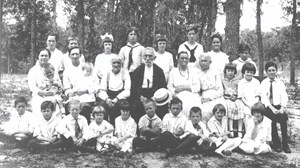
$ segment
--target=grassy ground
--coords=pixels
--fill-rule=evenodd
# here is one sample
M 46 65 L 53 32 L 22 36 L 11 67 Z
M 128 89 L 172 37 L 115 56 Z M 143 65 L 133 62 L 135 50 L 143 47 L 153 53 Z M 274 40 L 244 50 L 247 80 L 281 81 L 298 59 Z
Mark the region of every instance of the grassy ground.
M 24 149 L 17 149 L 12 145 L 8 143 L 3 143 L 1 135 L 0 138 L 0 167 L 7 168 L 21 167 L 26 168 L 28 167 L 47 168 L 86 167 L 111 168 L 127 167 L 150 168 L 171 168 L 175 167 L 186 168 L 196 167 L 207 168 L 205 167 L 212 168 L 224 167 L 233 168 L 253 168 L 293 168 L 300 167 L 300 130 L 300 100 L 299 102 L 300 94 L 295 96 L 294 95 L 298 88 L 288 86 L 289 94 L 293 99 L 289 101 L 289 110 L 291 114 L 289 126 L 290 145 L 292 149 L 292 154 L 276 153 L 272 153 L 256 156 L 233 153 L 230 157 L 222 158 L 222 159 L 215 157 L 204 157 L 200 155 L 181 154 L 165 159 L 163 152 L 153 152 L 136 154 L 130 157 L 121 158 L 110 156 L 101 156 L 98 154 L 76 153 L 48 152 L 37 154 L 30 154 L 28 150 Z M 9 120 L 10 113 L 13 109 L 13 101 L 16 96 L 22 95 L 30 99 L 30 94 L 27 87 L 26 75 L 15 75 L 13 76 L 2 76 L 0 86 L 0 125 Z

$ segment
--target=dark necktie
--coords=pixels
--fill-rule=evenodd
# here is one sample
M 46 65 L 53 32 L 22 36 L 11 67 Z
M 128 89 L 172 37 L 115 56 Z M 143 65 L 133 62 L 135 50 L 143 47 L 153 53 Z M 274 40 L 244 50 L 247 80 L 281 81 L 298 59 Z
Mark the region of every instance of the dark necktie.
M 193 125 L 194 127 L 197 131 L 201 129 L 200 125 L 197 123 L 196 123 Z
M 80 138 L 81 134 L 80 125 L 79 127 L 78 119 L 75 119 L 75 136 L 76 138 Z
M 189 48 L 186 44 L 185 47 L 189 50 L 190 54 L 190 57 L 189 62 L 195 62 L 196 60 L 195 55 L 195 51 L 198 46 L 198 45 L 193 49 L 189 49 Z
M 150 118 L 149 121 L 148 127 L 151 129 L 152 129 L 152 120 Z
M 139 45 L 135 46 L 134 46 L 126 45 L 131 48 L 129 54 L 129 58 L 128 67 L 127 67 L 129 71 L 130 69 L 130 67 L 133 61 L 132 54 L 134 48 L 138 46 Z
M 271 104 L 273 104 L 273 84 L 274 80 L 270 80 L 270 90 L 269 99 Z

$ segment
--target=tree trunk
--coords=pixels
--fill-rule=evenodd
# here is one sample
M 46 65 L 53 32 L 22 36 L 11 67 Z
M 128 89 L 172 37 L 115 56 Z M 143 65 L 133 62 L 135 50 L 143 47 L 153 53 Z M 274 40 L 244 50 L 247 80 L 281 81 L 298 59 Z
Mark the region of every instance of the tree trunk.
M 84 44 L 85 46 L 84 41 L 85 34 L 84 17 L 84 0 L 78 0 L 77 9 L 77 13 L 78 25 L 77 27 L 79 35 L 79 40 L 82 47 L 82 51 L 84 54 L 84 48 L 85 50 Z M 89 58 L 86 58 L 87 61 L 89 61 Z
M 207 47 L 206 47 L 209 51 L 211 48 L 211 41 L 210 36 L 211 36 L 214 31 L 215 33 L 215 28 L 216 20 L 217 16 L 218 4 L 217 0 L 211 0 L 210 12 L 208 16 L 207 30 L 207 34 L 206 43 Z
M 242 0 L 227 0 L 224 4 L 224 9 L 226 16 L 225 36 L 224 45 L 225 43 L 225 52 L 230 55 L 230 56 L 229 60 L 232 61 L 236 59 L 237 57 L 237 50 L 239 42 L 239 33 L 240 21 L 241 11 L 240 7 L 241 7 Z
M 297 1 L 295 0 L 293 0 L 293 6 L 292 10 L 293 14 L 292 23 L 291 42 L 291 47 L 290 47 L 292 51 L 291 50 L 290 59 L 290 84 L 293 85 L 295 84 L 295 59 L 297 55 L 297 25 L 296 21 L 297 17 Z
M 256 31 L 257 37 L 258 50 L 259 56 L 259 76 L 263 76 L 263 63 L 264 65 L 263 58 L 263 46 L 261 30 L 261 10 L 262 0 L 257 0 L 257 9 L 256 13 L 257 23 Z
M 3 9 L 2 10 L 3 6 L 3 0 L 0 0 L 0 67 L 1 65 L 0 70 L 0 84 L 1 82 L 2 73 L 4 72 L 4 66 L 3 62 L 4 62 L 2 58 L 2 38 L 3 40 L 2 35 L 2 25 L 3 25 L 2 23 Z
M 57 19 L 57 13 L 56 8 L 57 4 L 57 0 L 52 0 L 53 6 L 53 13 L 52 18 L 51 22 L 52 20 L 52 24 L 55 30 L 56 28 L 57 30 L 58 25 L 57 27 L 56 17 Z
M 33 0 L 32 3 L 33 9 L 32 7 L 33 12 L 32 10 L 31 25 L 31 48 L 30 50 L 31 54 L 30 65 L 31 67 L 34 66 L 36 58 L 36 52 L 35 54 L 36 48 L 36 12 L 37 14 L 36 7 L 36 0 Z

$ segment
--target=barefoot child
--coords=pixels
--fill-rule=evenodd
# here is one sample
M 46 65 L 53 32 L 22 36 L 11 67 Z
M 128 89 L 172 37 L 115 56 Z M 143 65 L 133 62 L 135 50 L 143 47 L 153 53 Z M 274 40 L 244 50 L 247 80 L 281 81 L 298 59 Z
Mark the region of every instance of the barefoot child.
M 96 106 L 93 111 L 92 114 L 95 120 L 90 123 L 89 127 L 92 133 L 92 137 L 91 141 L 93 138 L 96 142 L 96 150 L 100 152 L 103 152 L 108 150 L 109 148 L 109 144 L 111 143 L 111 139 L 113 135 L 114 128 L 108 121 L 104 120 L 106 113 L 105 109 L 101 106 Z

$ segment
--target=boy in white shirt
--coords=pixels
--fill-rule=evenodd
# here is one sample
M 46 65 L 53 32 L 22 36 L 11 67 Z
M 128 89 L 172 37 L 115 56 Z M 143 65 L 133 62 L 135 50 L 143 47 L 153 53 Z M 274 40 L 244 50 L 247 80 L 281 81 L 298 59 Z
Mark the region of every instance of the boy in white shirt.
M 11 137 L 8 139 L 12 139 L 17 142 L 17 147 L 26 147 L 29 141 L 32 137 L 33 129 L 32 118 L 32 114 L 26 110 L 27 105 L 28 105 L 27 101 L 25 97 L 17 97 L 14 102 L 14 106 L 17 112 L 16 115 L 14 112 L 11 116 L 10 120 L 7 125 L 5 129 L 5 134 Z
M 30 150 L 34 152 L 38 152 L 44 149 L 51 148 L 49 149 L 59 148 L 62 146 L 62 142 L 59 135 L 57 131 L 57 127 L 61 119 L 53 115 L 53 114 L 55 110 L 55 106 L 53 102 L 49 101 L 44 101 L 41 105 L 41 112 L 43 116 L 38 122 L 39 123 L 35 125 L 33 135 L 34 139 L 30 140 L 28 144 Z
M 108 151 L 109 147 L 109 144 L 111 144 L 111 139 L 113 136 L 114 127 L 108 122 L 109 121 L 104 120 L 104 118 L 106 114 L 104 107 L 100 106 L 96 106 L 93 111 L 92 114 L 95 120 L 90 123 L 89 127 L 91 131 L 92 135 L 92 137 L 90 140 L 94 139 L 96 147 L 96 150 L 100 152 Z
M 155 114 L 156 109 L 157 109 L 155 101 L 151 99 L 147 99 L 144 103 L 144 107 L 146 112 L 146 114 L 140 118 L 138 126 L 139 126 L 140 136 L 133 139 L 133 148 L 134 148 L 136 152 L 141 151 L 146 151 L 153 150 L 155 147 L 152 146 L 153 141 L 161 134 L 162 128 L 162 122 L 160 118 Z
M 197 133 L 196 135 L 198 138 L 196 147 L 196 151 L 199 152 L 204 153 L 204 155 L 210 154 L 216 149 L 216 145 L 209 137 L 210 132 L 208 130 L 206 126 L 201 120 L 202 120 L 201 109 L 198 107 L 192 107 L 190 110 L 190 121 L 194 128 Z
M 121 113 L 121 115 L 115 119 L 115 136 L 112 141 L 112 144 L 121 150 L 117 153 L 118 156 L 123 157 L 126 152 L 131 152 L 132 150 L 132 142 L 134 137 L 136 137 L 137 125 L 133 119 L 130 115 L 130 108 L 131 108 L 129 103 L 127 100 L 123 99 L 124 100 L 120 100 L 119 104 L 119 108 Z
M 193 146 L 195 146 L 198 139 L 198 137 L 194 134 L 197 134 L 192 126 L 189 122 L 187 118 L 182 114 L 181 115 L 182 107 L 182 102 L 181 100 L 177 98 L 173 98 L 170 103 L 170 109 L 171 113 L 167 113 L 164 117 L 163 119 L 163 123 L 162 134 L 155 140 L 154 144 L 166 148 L 166 158 L 177 153 L 182 152 L 185 150 L 187 150 Z
M 63 146 L 68 150 L 72 148 L 73 147 L 79 149 L 83 146 L 84 142 L 85 142 L 89 139 L 90 135 L 90 133 L 86 118 L 83 116 L 78 114 L 81 112 L 81 105 L 79 100 L 74 100 L 70 101 L 68 106 L 70 114 L 63 118 L 59 125 L 57 129 L 61 136 L 62 140 L 64 144 Z

